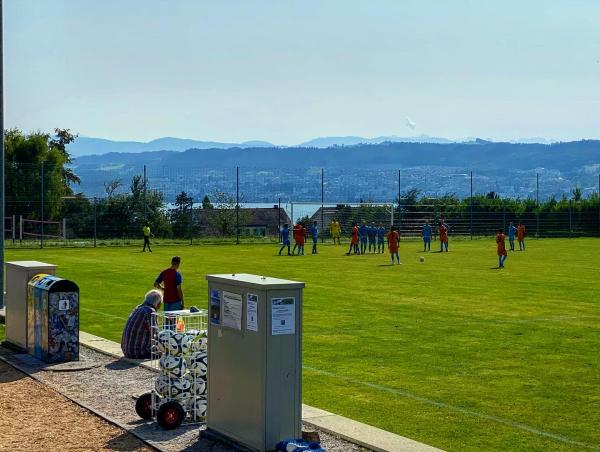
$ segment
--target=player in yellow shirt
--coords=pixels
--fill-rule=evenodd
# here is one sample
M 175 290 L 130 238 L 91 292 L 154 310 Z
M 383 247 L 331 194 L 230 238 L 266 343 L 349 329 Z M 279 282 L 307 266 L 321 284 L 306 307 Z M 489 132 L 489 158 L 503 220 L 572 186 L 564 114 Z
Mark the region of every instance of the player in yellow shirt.
M 150 247 L 150 237 L 152 236 L 150 228 L 147 224 L 143 227 L 144 244 L 143 249 L 142 251 L 145 252 L 146 250 L 146 245 L 148 248 L 149 252 L 153 252 L 152 251 Z
M 333 243 L 336 244 L 336 240 L 338 245 L 340 244 L 340 240 L 341 228 L 339 222 L 334 218 L 330 224 L 330 230 L 331 236 L 333 240 Z

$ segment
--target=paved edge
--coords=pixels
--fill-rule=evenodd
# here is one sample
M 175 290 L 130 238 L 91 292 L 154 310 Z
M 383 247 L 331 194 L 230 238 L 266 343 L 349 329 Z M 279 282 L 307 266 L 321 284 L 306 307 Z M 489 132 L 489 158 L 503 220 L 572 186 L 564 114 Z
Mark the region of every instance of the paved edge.
M 343 417 L 330 412 L 302 404 L 302 421 L 324 431 L 338 436 L 350 442 L 377 452 L 432 452 L 441 450 L 396 434 Z M 153 366 L 151 360 L 138 360 L 125 358 L 118 343 L 84 332 L 80 332 L 80 343 L 85 346 L 96 351 L 118 359 L 122 359 L 153 371 L 157 371 L 157 366 Z
M 149 442 L 141 435 L 132 430 L 127 426 L 87 405 L 49 386 L 44 382 L 17 364 L 0 355 L 0 360 L 24 374 L 28 376 L 50 390 L 57 393 L 82 408 L 93 413 L 93 414 L 111 424 L 130 434 L 152 449 L 161 452 L 167 452 L 166 450 L 156 446 L 156 445 Z

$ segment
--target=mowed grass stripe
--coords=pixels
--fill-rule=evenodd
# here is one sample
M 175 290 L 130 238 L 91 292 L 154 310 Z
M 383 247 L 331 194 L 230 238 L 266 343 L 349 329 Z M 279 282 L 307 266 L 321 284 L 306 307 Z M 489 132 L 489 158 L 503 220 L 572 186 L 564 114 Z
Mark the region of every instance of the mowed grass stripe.
M 582 447 L 462 413 L 404 398 L 360 383 L 389 388 L 521 425 L 596 447 L 600 442 L 600 359 L 599 298 L 600 239 L 529 240 L 526 253 L 510 253 L 504 270 L 493 269 L 497 264 L 494 239 L 451 241 L 450 253 L 421 253 L 418 241 L 401 241 L 400 252 L 403 266 L 388 266 L 388 255 L 344 256 L 348 246 L 320 246 L 319 254 L 300 257 L 276 256 L 277 247 L 260 245 L 156 247 L 153 253 L 141 253 L 139 248 L 7 250 L 8 259 L 35 259 L 58 264 L 60 274 L 79 283 L 82 295 L 82 329 L 118 342 L 124 320 L 174 254 L 181 255 L 187 305 L 206 307 L 206 274 L 248 272 L 305 281 L 303 357 L 305 366 L 331 373 L 332 377 L 307 371 L 304 376 L 304 396 L 306 403 L 449 450 L 575 450 Z M 420 256 L 425 254 L 425 263 L 419 263 Z

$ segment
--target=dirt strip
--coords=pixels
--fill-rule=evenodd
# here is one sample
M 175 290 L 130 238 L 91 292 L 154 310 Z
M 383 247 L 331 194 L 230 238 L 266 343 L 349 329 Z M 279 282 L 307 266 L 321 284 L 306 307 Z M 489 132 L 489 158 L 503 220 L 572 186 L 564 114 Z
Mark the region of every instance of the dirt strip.
M 55 390 L 117 422 L 158 448 L 170 451 L 192 451 L 229 452 L 233 450 L 222 444 L 199 438 L 199 425 L 185 426 L 169 431 L 164 431 L 155 423 L 142 420 L 135 414 L 133 397 L 149 391 L 152 387 L 156 374 L 129 362 L 112 358 L 82 346 L 80 356 L 81 364 L 91 364 L 84 370 L 69 372 L 53 372 L 43 363 L 28 355 L 12 353 L 0 347 L 0 354 Z M 323 432 L 319 432 L 322 443 L 329 452 L 349 452 L 365 450 L 358 446 Z M 4 443 L 0 436 L 0 445 Z M 307 430 L 315 430 L 309 426 Z
M 0 451 L 65 450 L 97 450 L 150 451 L 151 449 L 134 436 L 80 407 L 55 391 L 16 370 L 11 366 L 0 360 Z

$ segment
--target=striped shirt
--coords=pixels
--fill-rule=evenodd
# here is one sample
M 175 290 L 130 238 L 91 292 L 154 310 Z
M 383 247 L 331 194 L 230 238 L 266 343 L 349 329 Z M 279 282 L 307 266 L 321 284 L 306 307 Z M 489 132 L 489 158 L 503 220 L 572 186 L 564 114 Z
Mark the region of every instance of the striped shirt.
M 125 357 L 137 359 L 147 359 L 151 357 L 151 348 L 152 328 L 151 330 L 152 314 L 156 310 L 149 305 L 141 304 L 134 309 L 130 315 L 125 325 L 122 336 L 121 344 L 121 348 Z

